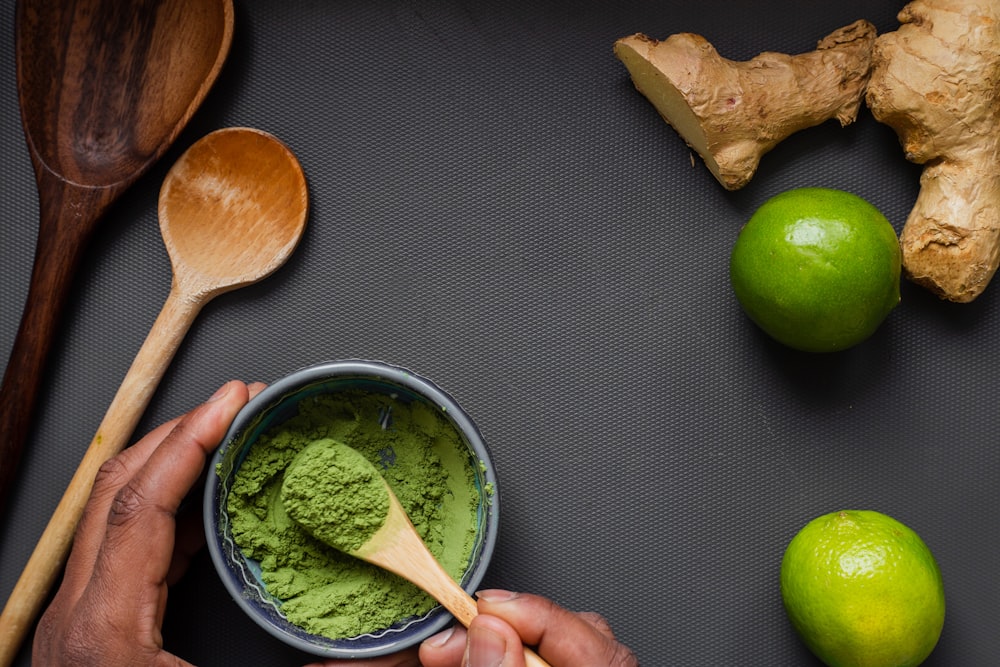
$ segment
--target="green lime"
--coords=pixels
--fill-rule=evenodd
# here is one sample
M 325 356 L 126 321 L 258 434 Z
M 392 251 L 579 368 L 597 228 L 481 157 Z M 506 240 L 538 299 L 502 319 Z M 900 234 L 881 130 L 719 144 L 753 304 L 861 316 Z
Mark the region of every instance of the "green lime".
M 932 553 L 915 532 L 895 519 L 875 511 L 856 510 L 828 513 L 809 522 L 789 543 L 781 563 L 781 594 L 790 621 L 809 649 L 829 667 L 916 667 L 928 657 L 940 637 L 945 615 L 945 602 L 941 574 Z
M 730 281 L 738 301 L 751 320 L 772 337 L 790 347 L 809 352 L 830 352 L 849 348 L 870 337 L 900 300 L 901 254 L 895 230 L 877 208 L 860 197 L 844 191 L 824 188 L 799 188 L 780 193 L 761 205 L 742 229 L 733 248 L 730 260 Z

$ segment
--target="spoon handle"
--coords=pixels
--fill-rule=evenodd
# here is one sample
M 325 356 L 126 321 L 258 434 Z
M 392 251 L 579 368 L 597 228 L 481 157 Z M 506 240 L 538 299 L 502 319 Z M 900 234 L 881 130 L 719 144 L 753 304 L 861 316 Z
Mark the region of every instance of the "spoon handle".
M 114 194 L 107 190 L 82 188 L 60 181 L 49 172 L 41 168 L 37 173 L 41 207 L 33 269 L 19 327 L 0 386 L 0 510 L 2 517 L 30 429 L 42 381 L 45 376 L 45 365 L 84 248 L 98 219 L 102 216 Z
M 32 553 L 0 616 L 0 667 L 8 667 L 39 614 L 50 589 L 67 558 L 72 538 L 92 489 L 95 478 L 101 466 L 125 447 L 182 340 L 207 299 L 190 297 L 179 292 L 174 284 L 164 306 L 129 369 L 84 456 Z
M 440 603 L 466 628 L 479 613 L 475 600 L 452 578 L 429 550 L 417 532 L 395 494 L 390 491 L 389 496 L 390 508 L 384 525 L 374 537 L 351 554 L 403 577 L 429 594 Z M 529 648 L 524 648 L 524 654 L 526 667 L 549 667 L 548 663 Z

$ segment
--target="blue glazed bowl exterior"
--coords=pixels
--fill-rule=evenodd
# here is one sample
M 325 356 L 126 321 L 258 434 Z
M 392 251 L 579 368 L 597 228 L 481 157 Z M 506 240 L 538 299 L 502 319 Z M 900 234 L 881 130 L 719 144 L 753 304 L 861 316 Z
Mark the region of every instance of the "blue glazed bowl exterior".
M 320 657 L 358 659 L 390 654 L 415 645 L 445 628 L 453 617 L 439 605 L 423 617 L 407 619 L 378 632 L 345 639 L 332 639 L 310 633 L 285 619 L 281 611 L 281 602 L 269 594 L 261 580 L 259 564 L 245 556 L 233 540 L 226 507 L 230 485 L 246 454 L 260 435 L 296 414 L 299 401 L 324 393 L 359 389 L 378 393 L 402 402 L 421 401 L 436 407 L 450 420 L 469 448 L 469 464 L 475 475 L 480 497 L 477 538 L 470 565 L 461 582 L 464 589 L 471 593 L 477 589 L 487 569 L 497 538 L 499 499 L 494 467 L 487 447 L 474 423 L 453 399 L 430 381 L 403 368 L 375 361 L 346 360 L 321 363 L 298 370 L 271 384 L 247 404 L 235 418 L 212 461 L 204 496 L 203 514 L 208 546 L 212 561 L 230 595 L 255 622 L 271 635 L 294 647 Z

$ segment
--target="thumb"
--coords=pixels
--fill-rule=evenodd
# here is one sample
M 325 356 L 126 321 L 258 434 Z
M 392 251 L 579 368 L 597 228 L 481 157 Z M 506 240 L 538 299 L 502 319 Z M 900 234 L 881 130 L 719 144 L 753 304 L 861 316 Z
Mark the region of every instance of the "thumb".
M 499 619 L 510 625 L 525 645 L 536 646 L 541 657 L 554 665 L 572 665 L 576 667 L 636 667 L 638 663 L 629 649 L 617 642 L 609 626 L 599 615 L 574 613 L 546 598 L 534 595 L 495 590 L 488 590 L 477 593 L 479 616 L 474 622 L 485 616 Z M 520 667 L 521 662 L 499 663 L 497 665 Z
M 499 618 L 480 614 L 470 621 L 467 633 L 467 641 L 463 665 L 467 667 L 525 667 L 524 651 L 520 637 L 514 628 Z

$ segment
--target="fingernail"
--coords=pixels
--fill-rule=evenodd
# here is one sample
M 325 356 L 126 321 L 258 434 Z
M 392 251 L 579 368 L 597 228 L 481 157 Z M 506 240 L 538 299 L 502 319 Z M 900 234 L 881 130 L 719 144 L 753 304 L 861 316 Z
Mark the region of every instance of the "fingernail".
M 468 637 L 466 667 L 502 667 L 506 653 L 506 641 L 504 637 L 486 628 L 474 627 L 469 630 Z
M 445 630 L 427 639 L 426 642 L 431 646 L 437 648 L 443 647 L 450 640 L 454 633 L 456 627 L 452 626 Z
M 509 591 L 497 589 L 488 589 L 476 593 L 476 597 L 484 601 L 492 603 L 498 603 L 512 600 L 518 597 L 518 593 Z
M 222 398 L 230 392 L 232 382 L 228 382 L 218 389 L 206 402 L 211 402 L 216 401 Z

